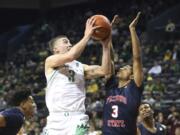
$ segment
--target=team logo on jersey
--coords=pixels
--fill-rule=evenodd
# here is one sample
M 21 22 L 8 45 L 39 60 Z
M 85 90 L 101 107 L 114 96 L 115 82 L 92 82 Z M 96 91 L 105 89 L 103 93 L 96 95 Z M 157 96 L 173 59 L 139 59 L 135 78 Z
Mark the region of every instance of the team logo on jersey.
M 126 125 L 125 126 L 125 121 L 123 120 L 108 120 L 107 125 L 108 123 L 108 127 L 123 127 L 123 129 Z
M 76 66 L 79 67 L 79 63 L 77 61 Z
M 127 104 L 127 98 L 121 95 L 117 95 L 115 96 L 109 96 L 106 101 L 106 105 L 107 103 L 116 102 L 121 102 L 125 104 Z

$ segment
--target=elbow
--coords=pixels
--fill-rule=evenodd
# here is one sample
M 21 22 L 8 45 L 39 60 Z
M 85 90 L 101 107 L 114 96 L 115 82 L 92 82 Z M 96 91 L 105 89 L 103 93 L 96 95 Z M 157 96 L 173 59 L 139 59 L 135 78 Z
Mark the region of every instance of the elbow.
M 102 74 L 105 76 L 109 76 L 113 74 L 112 73 L 111 70 L 102 70 Z

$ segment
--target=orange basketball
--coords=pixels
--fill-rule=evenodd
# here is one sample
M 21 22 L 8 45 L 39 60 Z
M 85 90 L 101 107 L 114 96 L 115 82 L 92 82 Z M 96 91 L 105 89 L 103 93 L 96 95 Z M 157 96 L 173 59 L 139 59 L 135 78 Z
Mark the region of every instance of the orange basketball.
M 95 26 L 100 26 L 100 28 L 96 29 L 93 34 L 92 37 L 93 39 L 98 40 L 102 40 L 106 39 L 109 35 L 111 31 L 111 25 L 109 20 L 106 16 L 102 15 L 96 15 L 92 16 L 93 19 L 94 17 L 96 21 L 95 22 Z

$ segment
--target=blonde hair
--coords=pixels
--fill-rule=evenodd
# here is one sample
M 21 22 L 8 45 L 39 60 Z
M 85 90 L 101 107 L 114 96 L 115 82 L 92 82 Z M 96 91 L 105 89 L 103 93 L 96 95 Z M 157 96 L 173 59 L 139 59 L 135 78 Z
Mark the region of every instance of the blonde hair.
M 61 38 L 66 38 L 68 37 L 64 35 L 60 35 L 58 36 L 53 38 L 48 42 L 49 48 L 52 53 L 54 53 L 54 51 L 53 51 L 56 41 Z

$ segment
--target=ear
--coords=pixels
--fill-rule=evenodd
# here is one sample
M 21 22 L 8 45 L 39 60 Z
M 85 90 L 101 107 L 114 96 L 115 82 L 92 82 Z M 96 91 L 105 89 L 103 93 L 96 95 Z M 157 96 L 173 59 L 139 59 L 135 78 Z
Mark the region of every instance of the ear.
M 20 107 L 23 109 L 25 109 L 25 107 L 26 109 L 25 104 L 27 102 L 23 101 L 20 103 Z
M 56 54 L 57 50 L 54 46 L 53 51 L 54 54 L 55 52 Z

